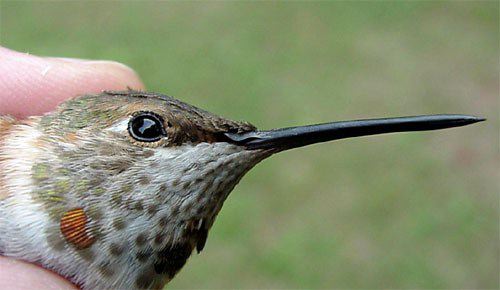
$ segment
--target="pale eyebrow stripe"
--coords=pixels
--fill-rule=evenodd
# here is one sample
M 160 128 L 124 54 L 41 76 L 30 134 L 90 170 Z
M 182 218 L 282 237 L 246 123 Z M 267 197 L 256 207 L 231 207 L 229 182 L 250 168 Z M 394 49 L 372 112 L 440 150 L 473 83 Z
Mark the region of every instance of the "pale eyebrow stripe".
M 115 132 L 116 133 L 122 133 L 127 131 L 128 129 L 128 125 L 130 117 L 126 117 L 128 118 L 121 119 L 120 121 L 114 123 L 112 126 L 105 129 L 107 131 Z

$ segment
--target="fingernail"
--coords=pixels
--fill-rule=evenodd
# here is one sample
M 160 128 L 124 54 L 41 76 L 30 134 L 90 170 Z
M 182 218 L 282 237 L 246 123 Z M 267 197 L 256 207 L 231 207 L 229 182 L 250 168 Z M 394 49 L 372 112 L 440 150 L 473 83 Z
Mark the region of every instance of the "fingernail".
M 95 65 L 102 66 L 100 65 L 107 66 L 112 66 L 123 70 L 127 70 L 134 74 L 137 74 L 135 70 L 134 70 L 130 67 L 122 63 L 114 61 L 104 60 L 86 60 L 82 63 L 89 65 Z
M 63 61 L 64 62 L 83 64 L 92 65 L 106 65 L 118 67 L 124 69 L 131 71 L 135 73 L 133 69 L 126 65 L 122 63 L 114 61 L 108 60 L 94 60 L 75 58 L 54 57 L 45 57 L 46 59 Z
M 128 73 L 134 76 L 138 81 L 140 78 L 135 70 L 128 66 L 122 63 L 114 61 L 106 60 L 94 60 L 74 58 L 54 57 L 44 57 L 45 59 L 53 61 L 71 64 L 75 64 L 87 66 L 94 67 L 99 69 L 104 67 L 109 70 L 110 69 L 114 69 Z

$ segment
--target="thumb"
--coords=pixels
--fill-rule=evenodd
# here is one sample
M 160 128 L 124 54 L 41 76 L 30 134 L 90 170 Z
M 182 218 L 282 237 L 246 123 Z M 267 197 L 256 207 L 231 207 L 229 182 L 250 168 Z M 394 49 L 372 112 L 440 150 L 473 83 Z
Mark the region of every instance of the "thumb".
M 122 90 L 128 87 L 135 89 L 144 89 L 144 86 L 137 74 L 130 68 L 120 63 L 109 61 L 97 61 L 74 59 L 39 57 L 25 53 L 21 53 L 0 47 L 0 114 L 9 115 L 20 118 L 32 115 L 39 115 L 51 110 L 66 99 L 88 93 L 97 93 L 103 90 Z

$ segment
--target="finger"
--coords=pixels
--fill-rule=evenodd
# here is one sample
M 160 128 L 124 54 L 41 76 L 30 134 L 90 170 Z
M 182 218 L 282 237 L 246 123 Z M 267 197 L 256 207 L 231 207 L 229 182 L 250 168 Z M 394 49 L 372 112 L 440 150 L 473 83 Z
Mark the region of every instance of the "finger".
M 0 289 L 31 290 L 31 289 L 50 290 L 60 289 L 61 290 L 74 290 L 78 289 L 74 285 L 55 274 L 38 266 L 20 261 L 4 257 L 0 257 Z
M 144 89 L 144 86 L 137 74 L 130 68 L 120 63 L 108 61 L 94 61 L 74 59 L 48 58 L 35 56 L 25 53 L 21 53 L 0 47 L 0 114 L 9 115 L 20 118 L 32 115 L 39 115 L 49 111 L 66 99 L 76 96 L 89 93 L 97 93 L 103 90 L 123 90 L 129 87 L 135 89 Z

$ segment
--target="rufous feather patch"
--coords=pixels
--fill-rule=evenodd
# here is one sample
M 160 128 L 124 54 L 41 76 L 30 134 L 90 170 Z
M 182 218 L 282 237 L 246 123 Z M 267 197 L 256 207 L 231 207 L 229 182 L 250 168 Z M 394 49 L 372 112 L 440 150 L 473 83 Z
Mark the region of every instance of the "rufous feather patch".
M 95 240 L 90 234 L 88 228 L 88 218 L 85 212 L 82 208 L 78 208 L 65 212 L 61 219 L 60 227 L 61 232 L 67 241 L 79 249 L 83 249 L 88 247 L 92 245 Z

